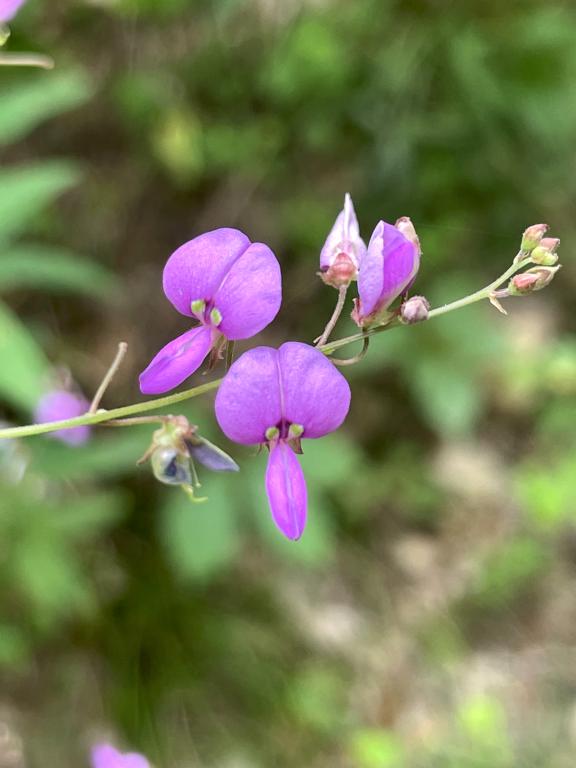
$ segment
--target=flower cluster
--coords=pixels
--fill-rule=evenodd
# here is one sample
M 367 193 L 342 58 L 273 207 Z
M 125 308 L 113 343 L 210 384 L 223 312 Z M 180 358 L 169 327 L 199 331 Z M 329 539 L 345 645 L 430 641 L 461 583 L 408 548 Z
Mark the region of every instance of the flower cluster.
M 395 299 L 404 294 L 411 287 L 419 268 L 421 251 L 420 244 L 411 220 L 407 217 L 400 218 L 394 225 L 381 221 L 376 226 L 367 247 L 361 237 L 358 222 L 350 196 L 346 194 L 344 207 L 330 232 L 320 255 L 320 274 L 325 283 L 337 288 L 347 287 L 353 280 L 357 280 L 359 297 L 352 315 L 359 326 L 364 327 L 377 323 L 386 317 L 386 312 Z

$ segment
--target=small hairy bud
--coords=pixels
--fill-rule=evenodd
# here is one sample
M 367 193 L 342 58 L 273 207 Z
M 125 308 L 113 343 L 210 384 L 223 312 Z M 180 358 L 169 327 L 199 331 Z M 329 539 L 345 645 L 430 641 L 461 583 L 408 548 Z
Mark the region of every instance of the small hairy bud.
M 508 286 L 508 291 L 511 296 L 523 295 L 538 291 L 546 287 L 553 279 L 560 266 L 541 266 L 529 270 L 525 273 L 519 274 L 513 277 Z
M 539 245 L 549 226 L 545 224 L 537 224 L 529 227 L 524 231 L 521 243 L 521 251 L 530 252 Z
M 430 304 L 426 298 L 422 296 L 413 296 L 402 304 L 400 311 L 400 317 L 402 322 L 406 324 L 413 324 L 427 320 L 428 318 L 430 308 Z

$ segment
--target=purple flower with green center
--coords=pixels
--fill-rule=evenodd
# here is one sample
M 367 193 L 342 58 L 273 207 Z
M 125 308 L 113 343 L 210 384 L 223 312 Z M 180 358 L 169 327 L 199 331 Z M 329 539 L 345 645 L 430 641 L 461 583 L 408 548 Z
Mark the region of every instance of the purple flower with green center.
M 320 263 L 321 275 L 324 282 L 336 288 L 349 285 L 351 281 L 357 278 L 359 264 L 366 251 L 366 246 L 360 235 L 358 222 L 350 195 L 346 193 L 345 197 L 344 208 L 339 214 L 327 238 L 320 255 Z
M 0 24 L 11 21 L 25 1 L 26 0 L 0 0 Z
M 281 305 L 281 275 L 279 263 L 269 247 L 261 243 L 253 243 L 238 229 L 222 228 L 201 235 L 183 245 L 171 255 L 164 269 L 163 286 L 166 297 L 181 314 L 194 318 L 199 324 L 166 345 L 154 358 L 140 377 L 140 389 L 145 394 L 160 394 L 175 388 L 198 369 L 211 350 L 220 351 L 225 341 L 246 339 L 260 332 L 274 319 Z
M 405 217 L 398 221 L 396 226 L 380 221 L 376 227 L 369 243 L 367 251 L 360 260 L 358 278 L 359 306 L 356 319 L 360 325 L 368 323 L 381 312 L 387 309 L 394 300 L 408 289 L 413 282 L 419 269 L 420 253 L 417 238 L 410 221 Z
M 351 394 L 347 380 L 320 351 L 304 343 L 288 342 L 279 348 L 257 347 L 243 354 L 231 367 L 220 386 L 215 403 L 216 416 L 221 429 L 232 440 L 244 445 L 266 444 L 270 451 L 266 476 L 266 488 L 273 520 L 281 532 L 289 539 L 296 540 L 300 538 L 305 527 L 307 511 L 307 489 L 302 469 L 295 453 L 301 453 L 300 439 L 321 437 L 335 430 L 342 424 L 349 410 Z
M 83 396 L 63 390 L 54 390 L 44 395 L 39 401 L 36 407 L 34 417 L 37 424 L 68 419 L 84 415 L 89 409 L 89 403 Z M 69 429 L 59 430 L 51 433 L 47 436 L 59 439 L 64 442 L 76 446 L 84 444 L 89 438 L 91 429 L 87 426 L 80 426 Z
M 101 744 L 96 746 L 92 749 L 91 758 L 92 768 L 150 768 L 148 760 L 143 756 L 137 753 L 122 753 L 109 744 Z

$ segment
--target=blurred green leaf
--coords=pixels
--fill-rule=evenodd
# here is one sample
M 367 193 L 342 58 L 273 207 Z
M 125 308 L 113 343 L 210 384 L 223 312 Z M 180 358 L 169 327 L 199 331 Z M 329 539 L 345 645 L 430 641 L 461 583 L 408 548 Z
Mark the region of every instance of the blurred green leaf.
M 49 74 L 44 73 L 37 75 L 31 80 L 19 80 L 15 85 L 0 89 L 0 102 L 2 106 L 0 113 L 0 147 L 20 139 L 42 122 L 67 110 L 83 104 L 91 95 L 91 88 L 85 75 L 80 70 L 62 71 L 57 70 Z
M 44 390 L 44 383 L 47 379 L 50 368 L 41 350 L 36 343 L 33 336 L 5 304 L 0 303 L 0 359 L 2 363 L 0 367 L 0 398 L 14 406 L 28 411 L 32 411 Z
M 355 768 L 401 768 L 405 763 L 405 751 L 398 737 L 391 732 L 383 729 L 365 729 L 356 732 L 351 741 L 351 750 Z
M 166 500 L 160 515 L 160 534 L 163 541 L 167 557 L 174 568 L 177 575 L 184 580 L 207 580 L 232 563 L 239 543 L 239 535 L 232 495 L 226 478 L 217 476 L 208 489 L 204 488 L 197 490 L 198 495 L 208 495 L 207 501 L 195 504 L 178 488 L 165 489 Z
M 47 162 L 7 169 L 0 169 L 0 241 L 16 236 L 29 227 L 46 206 L 79 180 L 79 171 L 72 163 L 61 161 L 47 161 Z
M 114 292 L 116 285 L 114 276 L 108 270 L 85 258 L 58 248 L 32 244 L 9 248 L 0 252 L 0 292 L 18 289 L 37 289 L 48 291 L 64 292 L 100 298 L 107 298 Z

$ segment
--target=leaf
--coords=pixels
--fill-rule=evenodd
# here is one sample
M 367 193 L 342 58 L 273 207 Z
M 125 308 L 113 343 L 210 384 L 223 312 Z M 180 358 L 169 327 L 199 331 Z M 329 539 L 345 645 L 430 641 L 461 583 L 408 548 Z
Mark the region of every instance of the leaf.
M 0 146 L 16 141 L 24 137 L 37 126 L 46 120 L 84 103 L 91 96 L 91 87 L 85 75 L 76 69 L 68 72 L 55 72 L 48 75 L 44 73 L 30 81 L 19 80 L 16 84 L 0 90 L 0 101 L 2 108 L 0 115 Z
M 236 517 L 230 486 L 224 477 L 218 476 L 207 493 L 208 500 L 200 504 L 193 504 L 179 488 L 168 491 L 160 519 L 160 532 L 168 557 L 178 576 L 185 580 L 207 580 L 229 565 L 235 555 L 239 539 Z
M 50 367 L 34 338 L 24 325 L 11 312 L 6 305 L 0 302 L 0 397 L 15 407 L 28 411 L 32 411 L 43 392 L 43 382 L 47 379 Z
M 109 434 L 103 434 L 95 427 L 92 439 L 83 446 L 70 446 L 46 436 L 31 439 L 28 443 L 33 453 L 33 467 L 37 471 L 59 480 L 74 480 L 123 476 L 137 471 L 136 462 L 144 452 L 151 439 L 151 430 L 146 427 L 131 427 L 124 430 L 108 430 Z
M 52 161 L 38 164 L 0 170 L 0 241 L 16 236 L 26 229 L 44 208 L 62 193 L 78 181 L 79 175 L 77 168 L 71 163 L 60 161 Z
M 62 249 L 39 245 L 22 245 L 0 253 L 0 291 L 5 292 L 16 289 L 30 289 L 35 288 L 47 291 L 51 290 L 104 298 L 115 291 L 115 281 L 113 275 L 101 266 L 87 259 Z

